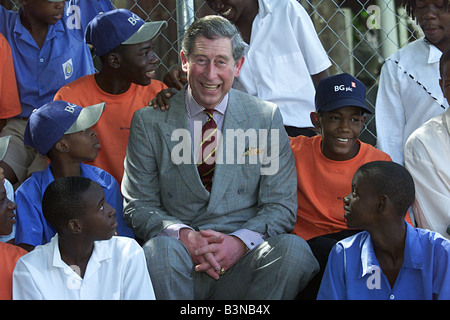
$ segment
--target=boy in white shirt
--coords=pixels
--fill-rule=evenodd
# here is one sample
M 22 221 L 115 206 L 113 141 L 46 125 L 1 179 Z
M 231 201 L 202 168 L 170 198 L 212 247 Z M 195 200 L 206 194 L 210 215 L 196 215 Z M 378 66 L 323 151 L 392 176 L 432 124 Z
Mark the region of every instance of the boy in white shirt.
M 83 300 L 112 299 L 117 300 L 156 299 L 148 272 L 143 250 L 133 238 L 114 236 L 117 222 L 115 209 L 105 202 L 104 190 L 98 184 L 87 178 L 81 177 L 65 177 L 54 180 L 47 188 L 43 197 L 42 206 L 44 217 L 58 231 L 49 243 L 37 247 L 17 262 L 13 275 L 13 299 L 46 299 Z
M 376 116 L 377 147 L 390 155 L 393 161 L 403 165 L 405 160 L 403 152 L 406 141 L 413 131 L 428 120 L 443 113 L 448 108 L 448 104 L 443 95 L 439 85 L 439 61 L 442 54 L 450 43 L 450 12 L 448 6 L 448 0 L 405 0 L 404 3 L 409 15 L 416 19 L 426 37 L 417 40 L 396 52 L 386 60 L 381 70 L 379 86 L 376 102 Z
M 444 113 L 429 120 L 412 133 L 405 145 L 405 166 L 411 174 L 414 180 L 416 187 L 416 196 L 413 205 L 413 210 L 416 223 L 418 227 L 437 232 L 448 239 L 450 239 L 450 161 L 450 108 Z M 442 55 L 440 63 L 440 72 L 441 78 L 439 81 L 444 95 L 446 99 L 450 99 L 450 50 Z

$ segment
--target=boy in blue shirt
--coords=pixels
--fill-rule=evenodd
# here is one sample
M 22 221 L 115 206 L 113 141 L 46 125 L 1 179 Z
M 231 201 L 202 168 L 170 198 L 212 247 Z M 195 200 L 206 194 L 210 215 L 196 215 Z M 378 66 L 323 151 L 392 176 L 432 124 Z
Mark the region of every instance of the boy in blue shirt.
M 95 159 L 101 146 L 96 133 L 91 128 L 99 119 L 106 104 L 102 103 L 83 108 L 74 104 L 59 100 L 50 102 L 33 112 L 27 124 L 25 131 L 24 143 L 36 149 L 43 155 L 47 155 L 51 162 L 47 169 L 35 173 L 18 188 L 15 195 L 17 205 L 16 243 L 29 251 L 38 245 L 47 243 L 56 233 L 53 227 L 45 221 L 42 211 L 42 197 L 47 186 L 57 178 L 69 176 L 80 176 L 88 178 L 100 185 L 104 190 L 106 201 L 114 207 L 118 213 L 117 217 L 118 225 L 117 231 L 118 235 L 134 237 L 133 232 L 125 224 L 122 217 L 123 201 L 117 181 L 107 172 L 96 167 L 84 164 L 83 162 Z
M 0 136 L 12 135 L 9 149 L 0 165 L 4 169 L 5 177 L 13 184 L 23 182 L 31 172 L 45 168 L 46 162 L 45 157 L 39 157 L 35 150 L 23 147 L 23 134 L 27 120 L 33 111 L 48 102 L 52 101 L 56 92 L 60 87 L 73 81 L 82 76 L 94 73 L 92 58 L 88 45 L 84 41 L 84 28 L 91 19 L 101 12 L 113 9 L 110 0 L 73 0 L 69 1 L 53 0 L 21 0 L 22 6 L 18 12 L 9 11 L 0 5 L 0 31 L 8 41 L 11 47 L 22 111 L 18 116 L 9 119 Z
M 351 193 L 344 198 L 345 217 L 349 228 L 356 228 L 364 231 L 337 243 L 331 251 L 318 295 L 318 299 L 336 299 L 343 300 L 360 299 L 364 300 L 397 299 L 427 300 L 436 299 L 450 299 L 450 242 L 439 234 L 425 229 L 414 228 L 405 222 L 405 215 L 415 196 L 414 182 L 408 171 L 402 166 L 394 162 L 384 161 L 374 161 L 361 166 L 353 177 Z

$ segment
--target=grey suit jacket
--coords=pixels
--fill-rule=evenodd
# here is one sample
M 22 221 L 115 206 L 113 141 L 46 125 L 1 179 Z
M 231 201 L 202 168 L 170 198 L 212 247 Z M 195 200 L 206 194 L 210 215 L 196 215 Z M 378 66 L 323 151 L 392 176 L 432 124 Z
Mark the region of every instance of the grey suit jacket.
M 122 192 L 124 196 L 124 219 L 133 229 L 137 237 L 146 241 L 155 236 L 168 226 L 175 223 L 184 223 L 196 229 L 211 229 L 228 234 L 240 229 L 247 229 L 271 236 L 289 232 L 293 229 L 296 219 L 297 202 L 296 189 L 296 172 L 289 140 L 284 129 L 281 115 L 276 105 L 262 101 L 250 95 L 231 89 L 222 129 L 222 148 L 218 151 L 211 194 L 202 185 L 194 160 L 189 132 L 189 124 L 185 108 L 184 89 L 171 98 L 171 108 L 167 111 L 146 107 L 135 112 L 132 122 L 125 164 L 125 170 L 122 185 Z M 255 136 L 258 141 L 254 144 Z

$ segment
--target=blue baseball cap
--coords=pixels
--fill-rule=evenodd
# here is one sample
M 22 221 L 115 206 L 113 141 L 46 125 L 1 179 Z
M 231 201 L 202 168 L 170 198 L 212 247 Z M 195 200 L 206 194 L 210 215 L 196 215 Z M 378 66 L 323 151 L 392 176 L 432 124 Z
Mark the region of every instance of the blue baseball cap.
M 315 105 L 316 111 L 332 111 L 342 107 L 353 106 L 360 107 L 366 113 L 372 114 L 372 112 L 366 105 L 365 99 L 366 97 L 366 89 L 364 84 L 359 80 L 347 73 L 341 73 L 343 74 L 334 75 L 320 80 L 316 91 L 315 100 Z
M 92 127 L 99 119 L 105 107 L 105 103 L 101 103 L 83 108 L 77 105 L 61 100 L 57 100 L 48 103 L 37 109 L 30 116 L 26 125 L 24 136 L 24 144 L 34 148 L 43 155 L 46 155 L 51 149 L 61 138 L 65 134 L 75 133 Z
M 97 55 L 101 56 L 109 52 L 122 44 L 135 44 L 145 42 L 155 37 L 161 28 L 167 26 L 167 21 L 144 22 L 139 16 L 126 9 L 115 9 L 96 16 L 88 25 L 85 34 L 86 43 L 93 45 Z

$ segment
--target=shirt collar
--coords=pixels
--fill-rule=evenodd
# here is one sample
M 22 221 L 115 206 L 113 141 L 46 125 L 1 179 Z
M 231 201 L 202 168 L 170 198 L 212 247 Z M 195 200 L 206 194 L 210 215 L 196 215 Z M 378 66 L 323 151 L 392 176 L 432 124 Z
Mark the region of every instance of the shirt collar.
M 62 18 L 55 23 L 56 24 L 50 25 L 49 26 L 48 31 L 46 37 L 46 41 L 58 36 L 60 33 L 64 33 L 65 32 Z M 24 34 L 28 33 L 29 35 L 29 32 L 21 22 L 20 17 L 22 8 L 19 9 L 19 14 L 17 15 L 17 19 L 14 28 L 14 32 L 18 34 L 22 38 Z
M 274 2 L 276 3 L 278 1 L 275 1 L 270 3 L 264 0 L 258 0 L 259 7 L 258 12 L 261 16 L 261 17 L 265 17 L 267 15 L 272 13 L 273 12 L 273 8 Z
M 426 40 L 425 41 L 429 46 L 429 50 L 428 63 L 431 64 L 439 62 L 442 55 L 442 52 L 436 47 L 432 44 Z
M 93 265 L 94 271 L 100 267 L 100 262 L 106 260 L 111 259 L 112 255 L 109 247 L 104 242 L 109 240 L 103 241 L 94 241 L 94 248 L 88 263 Z M 61 255 L 59 248 L 59 238 L 57 233 L 50 241 L 49 245 L 53 246 L 53 258 L 52 265 L 57 268 L 61 268 L 65 270 L 63 271 L 68 274 L 73 274 L 73 270 L 62 260 Z M 91 275 L 86 273 L 85 273 L 85 278 Z
M 100 178 L 97 174 L 95 174 L 93 170 L 89 170 L 89 165 L 83 164 L 85 163 L 80 163 L 81 171 L 81 176 L 84 177 L 88 178 L 96 182 L 97 183 L 104 189 L 108 186 L 104 180 Z M 55 180 L 50 168 L 51 166 L 51 162 L 43 172 L 42 189 L 42 195 L 49 184 Z
M 402 268 L 422 269 L 424 265 L 424 258 L 421 250 L 416 250 L 412 253 L 412 248 L 420 248 L 420 242 L 416 232 L 412 226 L 405 222 L 407 227 L 405 243 L 404 261 L 403 262 Z M 360 278 L 361 278 L 368 274 L 372 274 L 373 269 L 379 268 L 379 264 L 375 255 L 371 238 L 368 232 L 367 235 L 364 239 L 362 243 L 361 250 L 361 269 Z
M 185 92 L 186 110 L 188 117 L 191 118 L 195 117 L 199 114 L 205 110 L 205 108 L 197 103 L 195 99 L 193 98 L 190 86 L 188 86 Z M 227 108 L 229 95 L 228 92 L 223 99 L 214 109 L 216 111 L 223 115 L 224 115 Z

